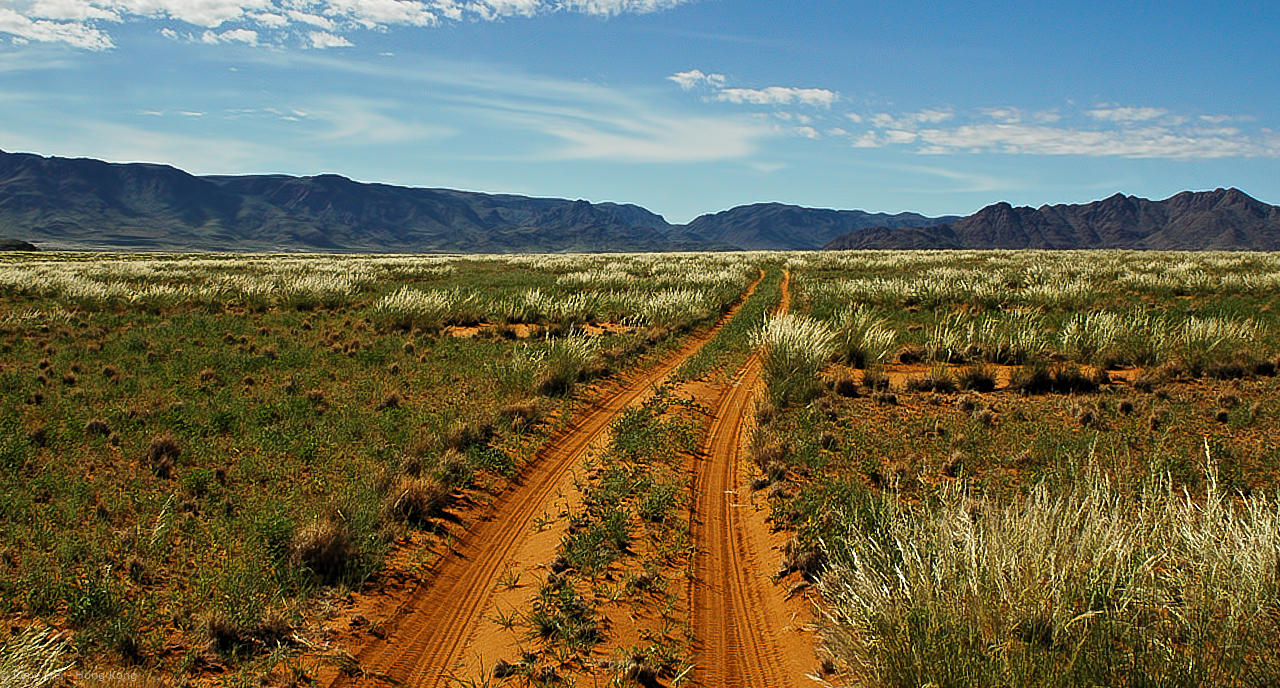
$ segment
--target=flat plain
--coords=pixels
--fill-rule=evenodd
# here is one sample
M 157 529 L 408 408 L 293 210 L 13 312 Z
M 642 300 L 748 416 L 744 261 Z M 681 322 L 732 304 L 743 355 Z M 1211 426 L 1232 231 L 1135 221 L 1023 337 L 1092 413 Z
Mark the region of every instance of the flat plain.
M 997 251 L 418 256 L 34 254 L 0 261 L 0 593 L 0 673 L 35 685 L 101 685 L 110 671 L 164 685 L 706 685 L 1261 685 L 1276 682 L 1280 579 L 1276 381 L 1280 259 L 1271 254 Z

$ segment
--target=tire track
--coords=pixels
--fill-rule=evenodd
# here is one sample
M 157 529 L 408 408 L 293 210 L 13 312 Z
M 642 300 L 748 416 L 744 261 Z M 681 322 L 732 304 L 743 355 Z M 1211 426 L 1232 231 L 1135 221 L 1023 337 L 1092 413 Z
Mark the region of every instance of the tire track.
M 716 404 L 715 415 L 700 452 L 699 470 L 694 483 L 693 539 L 696 549 L 692 597 L 695 646 L 698 654 L 693 683 L 701 686 L 759 688 L 803 685 L 809 682 L 800 663 L 812 655 L 812 649 L 797 637 L 780 635 L 777 631 L 793 623 L 768 578 L 768 573 L 749 545 L 745 512 L 751 506 L 739 500 L 743 432 L 748 422 L 748 412 L 760 381 L 761 361 L 754 353 L 738 372 Z M 778 313 L 785 312 L 789 306 L 789 273 L 785 273 Z
M 489 608 L 499 576 L 519 544 L 528 537 L 533 523 L 552 499 L 565 474 L 619 413 L 661 384 L 683 361 L 694 354 L 734 317 L 765 276 L 763 269 L 759 278 L 749 286 L 741 299 L 711 330 L 695 338 L 649 370 L 629 381 L 619 390 L 581 413 L 562 434 L 547 441 L 525 470 L 488 510 L 488 516 L 476 522 L 463 536 L 453 555 L 442 557 L 432 577 L 412 593 L 408 601 L 385 626 L 385 635 L 366 644 L 355 657 L 359 668 L 355 675 L 341 674 L 331 684 L 332 688 L 386 684 L 433 688 L 445 685 L 452 668 L 462 659 L 468 643 Z

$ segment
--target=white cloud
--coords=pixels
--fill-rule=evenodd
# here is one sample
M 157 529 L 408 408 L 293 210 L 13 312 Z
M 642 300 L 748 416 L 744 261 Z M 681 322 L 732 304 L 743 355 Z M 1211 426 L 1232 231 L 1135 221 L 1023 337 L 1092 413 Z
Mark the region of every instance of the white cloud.
M 702 86 L 716 91 L 710 99 L 728 103 L 777 106 L 786 105 L 805 105 L 829 109 L 840 97 L 836 92 L 818 88 L 801 88 L 776 86 L 759 89 L 728 87 L 728 80 L 723 74 L 705 73 L 698 69 L 694 69 L 667 77 L 687 92 Z M 806 124 L 812 121 L 807 115 L 792 113 L 774 113 L 779 117 L 785 119 L 796 117 Z
M 309 38 L 311 47 L 319 49 L 323 49 L 337 47 L 349 47 L 353 45 L 350 41 L 343 37 L 330 33 L 322 31 L 314 31 L 309 33 Z
M 1127 123 L 1142 122 L 1157 119 L 1166 115 L 1168 111 L 1160 108 L 1142 107 L 1099 107 L 1085 112 L 1091 117 L 1097 120 Z
M 873 130 L 849 134 L 855 147 L 909 146 L 914 152 L 932 154 L 990 153 L 1011 154 L 1101 156 L 1140 158 L 1202 159 L 1237 157 L 1280 157 L 1280 144 L 1264 129 L 1252 135 L 1235 126 L 1212 126 L 1246 118 L 1221 116 L 1188 117 L 1153 107 L 1104 107 L 1074 113 L 1074 122 L 1063 122 L 1064 116 L 1057 109 L 1037 111 L 1028 118 L 1024 111 L 1013 107 L 987 108 L 970 115 L 960 115 L 947 108 L 901 114 L 877 113 L 863 119 Z
M 796 133 L 803 137 L 816 140 L 821 138 L 818 132 L 813 127 L 805 126 L 795 128 Z
M 913 130 L 924 124 L 935 124 L 951 120 L 955 115 L 952 110 L 934 109 L 928 109 L 917 112 L 892 115 L 885 113 L 877 113 L 865 118 L 878 128 L 890 128 L 904 130 Z
M 888 142 L 892 144 L 903 144 L 915 142 L 919 137 L 918 133 L 903 130 L 891 129 L 884 132 Z
M 118 15 L 108 7 L 100 7 L 81 0 L 38 0 L 31 5 L 27 16 L 56 20 L 72 20 L 76 21 L 95 20 L 119 21 Z
M 839 98 L 836 93 L 827 89 L 782 87 L 769 87 L 762 89 L 727 88 L 720 90 L 716 96 L 717 100 L 740 104 L 779 105 L 802 104 L 828 108 Z
M 438 23 L 438 17 L 427 4 L 413 0 L 326 0 L 325 14 L 332 16 L 347 17 L 360 26 L 367 29 L 395 25 L 430 26 Z
M 989 108 L 981 111 L 983 115 L 1002 123 L 1017 123 L 1021 122 L 1023 118 L 1023 114 L 1018 108 L 1010 107 L 1003 107 L 1001 108 Z
M 989 152 L 1048 155 L 1110 156 L 1142 158 L 1202 159 L 1208 158 L 1276 156 L 1280 151 L 1243 137 L 1195 134 L 1175 131 L 1165 127 L 1152 127 L 1101 131 L 1025 125 L 981 124 L 963 126 L 948 130 L 932 129 L 919 131 L 920 139 L 936 148 L 936 152 Z
M 273 5 L 274 0 L 73 0 L 86 4 L 98 6 L 110 6 L 123 18 L 128 16 L 137 17 L 167 18 L 194 25 L 212 29 L 230 21 L 240 19 L 250 11 L 262 11 L 270 9 Z
M 854 139 L 853 146 L 857 148 L 873 148 L 878 147 L 881 145 L 875 132 L 865 132 L 864 134 Z
M 1062 117 L 1057 110 L 1045 110 L 1034 113 L 1032 118 L 1035 122 L 1043 124 L 1051 124 L 1060 121 Z
M 213 44 L 237 42 L 252 45 L 257 45 L 258 41 L 258 32 L 247 29 L 233 29 L 220 33 L 216 33 L 212 31 L 208 30 L 203 33 L 200 40 L 204 43 L 209 44 Z
M 0 8 L 0 34 L 7 34 L 25 40 L 43 42 L 62 42 L 78 48 L 93 50 L 104 50 L 114 47 L 110 37 L 105 33 L 83 22 L 57 22 L 40 19 L 34 20 L 8 8 Z
M 673 8 L 689 0 L 561 0 L 560 6 L 588 14 L 606 16 L 612 16 L 625 13 L 648 13 Z
M 258 24 L 262 26 L 274 29 L 279 29 L 288 26 L 291 20 L 289 16 L 272 12 L 262 12 L 260 13 L 249 13 L 247 17 Z
M 726 77 L 721 74 L 706 74 L 697 69 L 684 72 L 680 72 L 671 76 L 667 77 L 667 79 L 676 83 L 684 90 L 688 91 L 700 86 L 707 86 L 715 88 L 723 87 L 726 83 Z
M 214 31 L 231 23 L 231 29 L 245 29 L 244 23 L 272 29 L 271 36 L 259 34 L 259 42 L 277 45 L 296 44 L 319 47 L 308 27 L 321 29 L 332 37 L 319 39 L 325 47 L 350 44 L 347 34 L 355 30 L 384 29 L 399 26 L 435 26 L 443 21 L 494 20 L 509 17 L 530 17 L 558 12 L 570 12 L 601 16 L 653 12 L 668 9 L 693 0 L 30 0 L 0 0 L 0 32 L 19 39 L 65 43 L 74 47 L 99 50 L 115 47 L 102 24 L 141 19 L 167 20 Z
M 333 30 L 336 26 L 333 20 L 322 16 L 296 10 L 288 10 L 287 16 L 275 15 L 265 15 L 276 18 L 269 21 L 278 21 L 284 25 L 291 21 L 316 27 L 325 30 Z

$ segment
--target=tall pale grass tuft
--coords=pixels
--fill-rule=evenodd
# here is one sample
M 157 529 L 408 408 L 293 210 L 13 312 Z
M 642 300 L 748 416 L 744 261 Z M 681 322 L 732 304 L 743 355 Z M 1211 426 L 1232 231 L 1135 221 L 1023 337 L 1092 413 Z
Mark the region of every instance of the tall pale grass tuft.
M 571 391 L 574 384 L 584 378 L 588 366 L 594 357 L 596 349 L 596 341 L 578 332 L 568 337 L 552 340 L 542 361 L 542 370 L 535 383 L 535 393 L 547 396 L 558 396 L 567 394 Z
M 417 327 L 431 332 L 440 329 L 462 298 L 456 291 L 435 290 L 426 292 L 408 287 L 402 288 L 379 299 L 371 308 L 372 316 L 387 326 L 408 330 Z
M 962 484 L 944 486 L 935 502 L 916 506 L 887 499 L 878 532 L 854 532 L 841 542 L 828 544 L 832 560 L 821 581 L 830 644 L 865 686 L 973 685 L 1030 686 L 1278 685 L 1280 652 L 1274 640 L 1280 627 L 1280 502 L 1266 497 L 1234 497 L 1218 489 L 1212 465 L 1206 495 L 1192 496 L 1157 477 L 1136 493 L 1126 493 L 1095 471 L 1065 494 L 1041 485 L 1013 506 L 971 496 Z
M 836 319 L 842 324 L 833 339 L 836 355 L 842 361 L 856 368 L 864 368 L 882 362 L 897 341 L 897 332 L 887 327 L 884 319 L 871 309 L 862 308 L 856 311 L 843 313 Z
M 0 684 L 12 688 L 44 688 L 58 682 L 62 675 L 71 665 L 61 666 L 65 643 L 58 635 L 49 629 L 32 626 L 0 646 Z
M 817 377 L 823 366 L 830 358 L 834 349 L 834 334 L 824 322 L 801 316 L 783 314 L 766 318 L 762 326 L 753 336 L 753 345 L 760 348 L 768 394 L 775 405 L 782 406 L 795 402 L 803 403 L 809 400 L 817 389 Z

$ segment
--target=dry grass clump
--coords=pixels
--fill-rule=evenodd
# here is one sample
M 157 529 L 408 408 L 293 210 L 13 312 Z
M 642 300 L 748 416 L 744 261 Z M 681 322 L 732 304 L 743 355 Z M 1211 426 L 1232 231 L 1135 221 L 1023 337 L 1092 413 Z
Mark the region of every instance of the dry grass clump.
M 757 430 L 752 437 L 748 452 L 753 462 L 771 481 L 786 473 L 786 466 L 792 450 L 789 444 L 779 439 L 774 433 Z
M 434 477 L 424 476 L 415 477 L 401 476 L 383 499 L 382 506 L 382 514 L 385 519 L 402 523 L 423 524 L 436 514 L 446 504 L 451 490 Z
M 1101 385 L 1111 383 L 1107 371 L 1098 371 L 1091 375 L 1087 374 L 1076 365 L 1059 365 L 1050 369 L 1042 365 L 1028 365 L 1017 371 L 1011 378 L 1010 389 L 1026 394 L 1034 395 L 1051 393 L 1062 394 L 1080 394 L 1096 392 Z
M 875 365 L 867 368 L 864 372 L 862 381 L 865 388 L 874 391 L 888 391 L 891 383 L 890 379 L 882 366 Z
M 203 632 L 213 650 L 226 655 L 248 640 L 248 635 L 245 629 L 223 611 L 211 611 L 203 617 Z
M 877 530 L 855 530 L 832 544 L 831 560 L 821 578 L 830 647 L 868 686 L 973 685 L 1039 686 L 1152 685 L 1274 685 L 1280 673 L 1274 639 L 1280 628 L 1280 502 L 1266 497 L 1234 497 L 1219 489 L 1211 467 L 1206 494 L 1192 496 L 1162 478 L 1150 478 L 1138 493 L 1127 491 L 1094 471 L 1067 490 L 1041 485 L 1011 504 L 973 497 L 961 482 L 942 486 L 937 500 L 919 503 L 885 500 Z
M 45 628 L 30 626 L 0 646 L 0 678 L 4 678 L 4 685 L 14 688 L 43 688 L 59 684 L 63 681 L 63 673 L 72 666 L 63 659 L 67 644 L 61 634 Z
M 614 660 L 601 660 L 599 664 L 600 668 L 610 671 L 621 681 L 633 682 L 646 688 L 660 686 L 658 679 L 663 667 L 655 663 L 642 653 L 634 653 L 625 657 Z
M 917 392 L 930 392 L 946 394 L 955 392 L 959 388 L 956 379 L 944 368 L 939 367 L 922 376 L 912 377 L 903 382 L 903 387 L 906 391 Z
M 464 452 L 471 447 L 487 444 L 495 436 L 495 428 L 492 422 L 485 420 L 474 420 L 466 423 L 460 423 L 453 425 L 443 439 L 445 448 L 459 452 Z
M 92 418 L 85 423 L 84 430 L 84 434 L 92 436 L 107 436 L 111 434 L 111 428 L 105 421 L 99 418 Z
M 335 513 L 327 513 L 296 532 L 290 542 L 288 549 L 290 561 L 295 565 L 309 570 L 319 578 L 328 583 L 335 582 L 348 571 L 358 552 L 358 547 L 350 528 L 342 517 Z
M 995 368 L 988 365 L 977 365 L 964 367 L 957 376 L 956 382 L 960 389 L 973 392 L 988 393 L 996 390 L 997 380 Z
M 401 408 L 404 402 L 404 398 L 397 392 L 389 392 L 375 407 L 375 411 L 381 411 L 391 409 L 396 409 Z
M 779 568 L 776 575 L 782 577 L 798 571 L 807 581 L 815 581 L 827 562 L 827 552 L 820 546 L 803 547 L 798 539 L 792 538 L 785 543 Z
M 871 397 L 877 404 L 893 406 L 898 404 L 898 398 L 895 393 L 886 391 L 872 393 Z
M 848 376 L 842 376 L 833 383 L 833 390 L 840 396 L 848 398 L 856 398 L 860 396 L 856 379 Z
M 180 457 L 182 450 L 176 439 L 168 432 L 152 440 L 148 447 L 146 458 L 146 463 L 157 477 L 165 479 L 171 478 L 176 464 L 176 460 Z
M 532 428 L 542 417 L 542 408 L 536 399 L 527 399 L 522 401 L 514 402 L 503 407 L 499 413 L 500 417 L 508 420 L 513 431 L 518 433 Z

